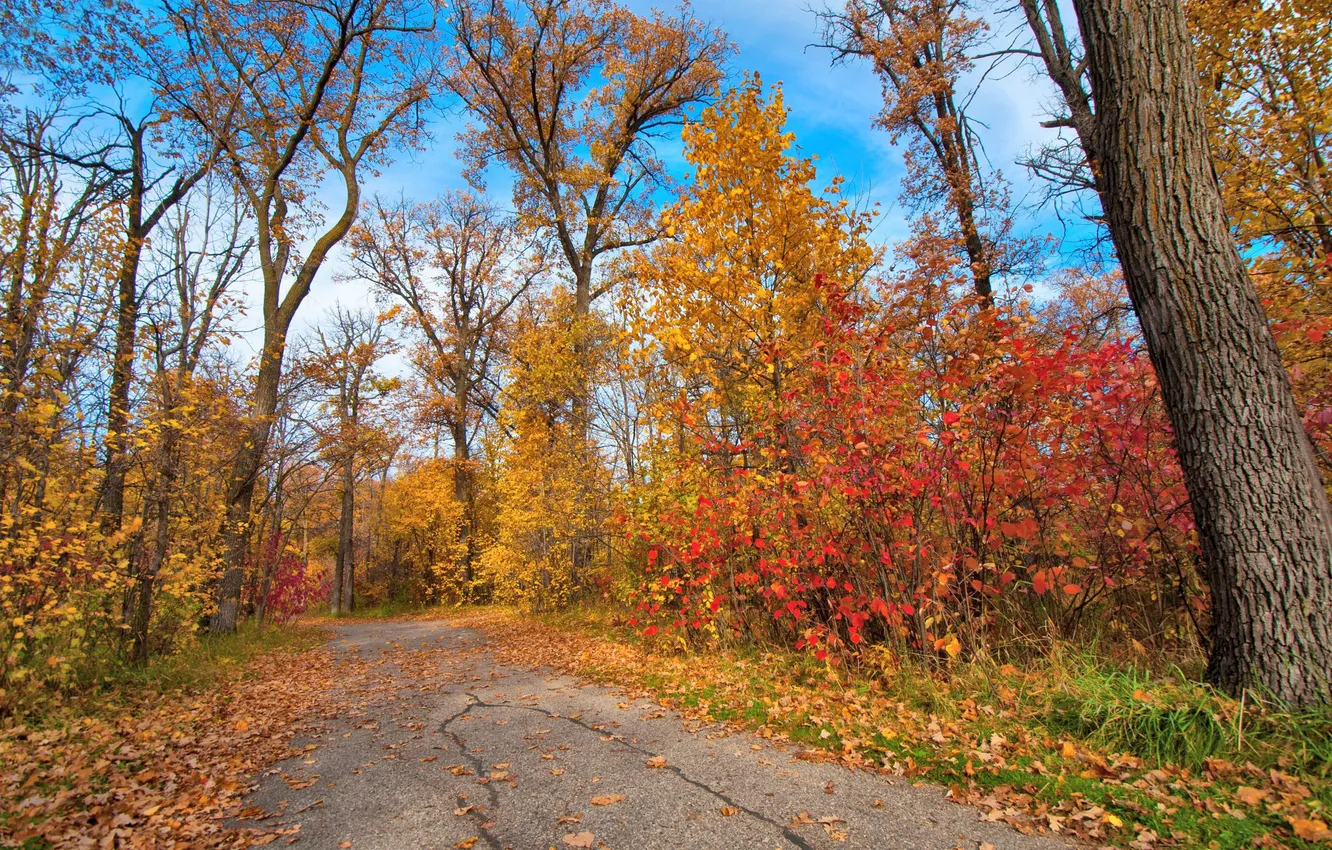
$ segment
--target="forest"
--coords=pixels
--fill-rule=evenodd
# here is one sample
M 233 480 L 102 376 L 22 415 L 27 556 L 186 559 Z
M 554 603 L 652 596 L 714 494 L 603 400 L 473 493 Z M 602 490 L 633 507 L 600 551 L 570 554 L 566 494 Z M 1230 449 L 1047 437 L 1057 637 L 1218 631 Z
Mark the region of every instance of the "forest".
M 884 239 L 879 207 L 793 135 L 783 85 L 753 72 L 705 3 L 658 10 L 599 0 L 1 0 L 0 32 L 0 714 L 20 719 L 226 637 L 309 621 L 421 611 L 508 611 L 517 623 L 591 623 L 631 645 L 702 668 L 716 652 L 791 658 L 831 681 L 895 670 L 959 687 L 979 667 L 1038 672 L 1070 655 L 1198 689 L 1221 704 L 1310 730 L 1299 754 L 1271 768 L 1328 778 L 1332 748 L 1332 224 L 1332 10 L 1324 0 L 829 0 L 807 9 L 807 53 L 882 87 L 874 126 L 905 164 L 895 196 L 904 234 Z M 973 115 L 1003 74 L 1041 85 L 1049 142 L 1010 162 L 990 159 L 995 130 Z M 378 175 L 411 159 L 467 187 L 417 195 L 377 192 Z M 1302 841 L 1332 840 L 1319 803 L 1296 818 L 1271 814 Z M 321 289 L 357 294 L 321 311 Z M 1041 190 L 1014 192 L 1014 174 Z

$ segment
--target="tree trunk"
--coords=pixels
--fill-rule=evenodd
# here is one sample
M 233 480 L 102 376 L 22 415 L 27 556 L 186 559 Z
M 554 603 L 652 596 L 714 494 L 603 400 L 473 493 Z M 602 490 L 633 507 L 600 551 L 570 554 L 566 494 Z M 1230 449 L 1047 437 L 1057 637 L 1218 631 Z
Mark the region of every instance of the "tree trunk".
M 252 416 L 245 439 L 234 460 L 228 488 L 227 512 L 223 529 L 226 569 L 218 588 L 217 607 L 210 621 L 210 632 L 217 633 L 234 631 L 239 621 L 240 609 L 240 594 L 248 558 L 250 517 L 256 483 L 266 449 L 277 404 L 278 387 L 285 344 L 280 336 L 278 342 L 268 341 L 262 354 L 256 384 Z
M 133 609 L 130 613 L 130 662 L 138 666 L 146 664 L 149 655 L 148 642 L 151 614 L 152 596 L 156 580 L 167 559 L 170 546 L 169 526 L 171 502 L 177 473 L 179 432 L 174 426 L 168 426 L 164 431 L 158 453 L 158 468 L 153 497 L 156 526 L 152 553 L 148 564 L 140 568 L 136 578 Z M 174 415 L 174 405 L 167 409 L 167 419 Z
M 340 607 L 343 612 L 350 613 L 353 609 L 354 571 L 354 520 L 355 498 L 354 461 L 350 456 L 343 463 L 341 505 L 339 525 L 339 539 L 337 555 L 337 574 L 340 581 Z
M 130 400 L 130 386 L 133 378 L 134 344 L 137 331 L 138 305 L 137 278 L 143 246 L 143 236 L 135 225 L 127 235 L 128 240 L 117 275 L 118 304 L 114 354 L 108 400 L 105 446 L 106 450 L 105 475 L 102 487 L 102 526 L 107 533 L 119 530 L 123 518 L 127 455 L 126 450 Z
M 464 516 L 459 531 L 459 543 L 463 550 L 462 574 L 468 588 L 474 579 L 473 564 L 473 544 L 472 535 L 473 513 L 470 458 L 465 423 L 455 423 L 451 428 L 451 437 L 454 444 L 454 498 L 463 506 Z M 467 409 L 459 406 L 459 410 Z
M 1232 693 L 1259 688 L 1294 706 L 1328 702 L 1332 651 L 1332 511 L 1284 369 L 1257 294 L 1231 236 L 1211 160 L 1191 42 L 1179 0 L 1074 0 L 1089 64 L 1096 115 L 1092 152 L 1099 167 L 1098 188 L 1125 278 L 1162 389 L 1199 532 L 1213 607 L 1213 646 L 1207 678 Z

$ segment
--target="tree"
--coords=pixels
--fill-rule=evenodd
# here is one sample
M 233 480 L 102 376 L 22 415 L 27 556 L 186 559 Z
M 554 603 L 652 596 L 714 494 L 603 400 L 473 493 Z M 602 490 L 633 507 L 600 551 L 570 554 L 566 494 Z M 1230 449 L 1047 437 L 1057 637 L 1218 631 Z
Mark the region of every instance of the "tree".
M 414 144 L 424 132 L 422 109 L 436 92 L 433 0 L 349 0 L 343 3 L 284 0 L 261 4 L 230 1 L 173 3 L 168 10 L 178 38 L 187 45 L 177 64 L 166 65 L 157 84 L 181 114 L 196 124 L 206 139 L 217 145 L 228 176 L 247 201 L 256 224 L 256 253 L 262 280 L 263 333 L 246 440 L 233 461 L 224 531 L 227 541 L 226 570 L 221 580 L 211 628 L 218 633 L 235 629 L 248 549 L 251 505 L 275 410 L 287 335 L 294 317 L 330 251 L 348 234 L 359 212 L 363 164 L 383 163 L 393 146 Z M 332 223 L 322 222 L 311 189 L 327 176 L 342 183 L 343 200 Z M 305 247 L 300 239 L 319 234 Z
M 1260 300 L 1232 238 L 1209 147 L 1203 102 L 1185 15 L 1178 0 L 1074 0 L 1085 56 L 1078 59 L 1054 4 L 1023 0 L 1023 8 L 1049 75 L 1060 89 L 1068 114 L 1060 120 L 1078 133 L 1169 413 L 1199 533 L 1213 613 L 1208 679 L 1233 693 L 1256 686 L 1295 706 L 1323 703 L 1332 698 L 1327 672 L 1332 662 L 1332 512 L 1314 454 Z
M 106 410 L 105 471 L 100 494 L 103 527 L 110 532 L 118 530 L 122 521 L 131 436 L 127 431 L 140 298 L 139 270 L 148 240 L 170 210 L 180 203 L 210 170 L 217 152 L 215 146 L 196 150 L 187 128 L 169 114 L 158 97 L 132 95 L 127 91 L 153 77 L 148 54 L 123 33 L 139 32 L 160 62 L 171 47 L 156 37 L 163 20 L 144 9 L 119 1 L 108 4 L 83 3 L 57 4 L 47 10 L 25 9 L 25 24 L 16 24 L 11 61 L 19 64 L 66 103 L 61 123 L 85 132 L 80 145 L 50 151 L 51 155 L 87 173 L 89 181 L 104 181 L 117 201 L 124 231 L 114 276 L 117 293 L 115 340 Z M 95 50 L 84 46 L 109 41 Z
M 995 276 L 1003 273 L 1018 262 L 1006 240 L 1008 227 L 1001 207 L 1006 201 L 994 175 L 987 175 L 980 161 L 978 137 L 965 110 L 972 98 L 959 91 L 963 75 L 974 69 L 974 56 L 988 29 L 980 18 L 971 16 L 964 0 L 849 0 L 840 12 L 827 7 L 820 13 L 823 46 L 834 51 L 835 61 L 858 57 L 870 62 L 882 83 L 885 103 L 877 123 L 890 132 L 895 142 L 905 135 L 911 141 L 906 153 L 907 174 L 902 193 L 903 201 L 917 212 L 941 201 L 956 219 L 958 238 L 972 277 L 974 292 L 986 304 L 991 302 Z
M 327 458 L 339 468 L 340 503 L 336 563 L 330 606 L 333 612 L 353 610 L 354 600 L 354 534 L 355 496 L 358 468 L 374 455 L 384 433 L 367 422 L 376 402 L 398 387 L 399 381 L 376 374 L 373 367 L 396 347 L 385 335 L 390 316 L 351 312 L 337 306 L 330 315 L 327 328 L 316 329 L 317 342 L 303 360 L 301 371 L 317 385 L 329 391 L 324 407 L 332 414 L 334 428 L 322 429 Z
M 465 521 L 460 528 L 465 581 L 472 581 L 472 441 L 479 423 L 496 413 L 497 363 L 500 359 L 506 316 L 545 268 L 545 247 L 534 243 L 513 218 L 506 217 L 487 200 L 468 193 L 449 193 L 435 203 L 389 207 L 377 201 L 370 221 L 354 230 L 349 240 L 355 274 L 407 309 L 407 324 L 420 335 L 421 343 L 412 356 L 418 371 L 431 392 L 424 418 L 444 423 L 453 448 L 455 499 L 464 506 Z
M 715 90 L 732 47 L 721 32 L 694 19 L 685 5 L 674 19 L 658 12 L 644 18 L 608 0 L 471 0 L 458 4 L 450 19 L 455 40 L 448 86 L 464 103 L 477 124 L 461 135 L 470 178 L 478 181 L 486 167 L 497 162 L 514 173 L 514 203 L 524 225 L 551 233 L 573 279 L 574 315 L 581 322 L 610 285 L 594 283 L 594 264 L 602 255 L 655 240 L 660 233 L 652 217 L 650 194 L 666 180 L 663 164 L 655 156 L 651 140 L 681 123 L 688 108 L 706 102 Z M 587 430 L 589 388 L 579 387 L 572 400 L 584 434 Z M 579 359 L 586 357 L 582 335 L 573 335 Z
M 878 258 L 864 240 L 870 222 L 839 197 L 840 181 L 835 181 L 823 198 L 812 186 L 815 176 L 814 161 L 793 155 L 794 136 L 785 130 L 786 112 L 780 86 L 766 96 L 760 79 L 753 77 L 709 107 L 684 130 L 685 159 L 694 169 L 694 179 L 662 216 L 670 236 L 636 258 L 634 278 L 639 285 L 629 309 L 639 314 L 632 325 L 645 350 L 663 359 L 679 383 L 699 395 L 698 404 L 714 413 L 697 418 L 722 425 L 718 439 L 741 442 L 741 434 L 757 428 L 784 450 L 787 433 L 784 423 L 751 421 L 775 413 L 787 388 L 792 364 L 821 337 L 823 318 L 816 278 L 822 274 L 857 287 Z
M 178 207 L 176 214 L 167 214 L 164 229 L 171 238 L 161 249 L 164 270 L 149 289 L 145 327 L 152 368 L 149 396 L 154 409 L 146 415 L 145 439 L 151 442 L 152 467 L 144 510 L 154 527 L 148 557 L 138 559 L 126 605 L 131 663 L 146 663 L 153 594 L 174 547 L 172 516 L 178 509 L 180 480 L 186 460 L 182 442 L 205 432 L 198 428 L 199 411 L 209 409 L 204 399 L 209 391 L 196 385 L 196 377 L 211 346 L 230 331 L 224 313 L 235 302 L 230 290 L 247 269 L 246 259 L 254 244 L 246 237 L 243 201 L 210 188 L 199 205 Z

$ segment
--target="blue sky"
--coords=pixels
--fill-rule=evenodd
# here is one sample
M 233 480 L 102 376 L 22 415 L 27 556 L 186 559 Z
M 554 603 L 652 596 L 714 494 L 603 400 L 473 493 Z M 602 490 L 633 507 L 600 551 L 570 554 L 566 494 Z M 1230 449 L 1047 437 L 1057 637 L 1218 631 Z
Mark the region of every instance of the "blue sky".
M 694 15 L 722 28 L 738 48 L 730 69 L 735 80 L 745 71 L 757 72 L 766 83 L 782 82 L 789 114 L 789 125 L 803 154 L 817 156 L 821 182 L 839 173 L 847 180 L 847 194 L 879 203 L 880 217 L 874 238 L 887 245 L 906 234 L 905 218 L 897 202 L 903 154 L 873 122 L 881 103 L 880 85 L 868 65 L 857 63 L 832 66 L 829 52 L 809 46 L 817 37 L 817 19 L 802 0 L 695 0 Z M 1016 160 L 1054 132 L 1038 126 L 1053 102 L 1054 90 L 1029 67 L 1008 67 L 1006 74 L 990 76 L 981 95 L 972 102 L 968 113 L 983 125 L 984 149 L 990 161 L 1012 184 L 1013 196 L 1020 206 L 1022 228 L 1034 234 L 1060 236 L 1063 228 L 1050 209 L 1035 209 L 1040 193 Z M 463 185 L 454 136 L 465 120 L 456 114 L 440 121 L 429 149 L 401 159 L 369 182 L 367 193 L 426 200 L 445 189 Z M 322 273 L 303 311 L 304 324 L 316 323 L 335 300 L 349 306 L 369 303 L 364 284 L 333 280 L 341 264 L 334 258 Z M 992 20 L 992 37 L 1005 43 L 1021 32 L 1019 19 Z M 680 163 L 677 144 L 661 149 L 667 163 Z M 656 5 L 648 0 L 626 0 L 635 11 L 645 12 Z M 496 175 L 489 188 L 502 199 L 506 188 L 501 175 Z M 1075 247 L 1071 239 L 1064 250 Z

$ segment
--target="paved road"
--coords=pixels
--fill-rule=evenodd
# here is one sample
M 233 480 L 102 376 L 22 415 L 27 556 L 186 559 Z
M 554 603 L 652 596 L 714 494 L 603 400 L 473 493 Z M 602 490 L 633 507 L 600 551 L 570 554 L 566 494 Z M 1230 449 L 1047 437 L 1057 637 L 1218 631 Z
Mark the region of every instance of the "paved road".
M 350 678 L 340 710 L 303 744 L 314 744 L 307 755 L 265 770 L 247 804 L 285 812 L 265 825 L 300 823 L 298 847 L 367 850 L 612 848 L 616 850 L 786 848 L 868 848 L 1037 850 L 1072 846 L 1048 837 L 1026 837 L 1000 824 L 982 822 L 978 810 L 948 802 L 939 788 L 924 788 L 831 765 L 793 760 L 794 751 L 755 737 L 687 730 L 680 718 L 645 700 L 627 701 L 610 690 L 544 671 L 501 666 L 488 656 L 482 635 L 436 622 L 353 623 L 340 628 L 332 644 L 358 671 Z

